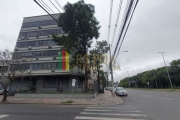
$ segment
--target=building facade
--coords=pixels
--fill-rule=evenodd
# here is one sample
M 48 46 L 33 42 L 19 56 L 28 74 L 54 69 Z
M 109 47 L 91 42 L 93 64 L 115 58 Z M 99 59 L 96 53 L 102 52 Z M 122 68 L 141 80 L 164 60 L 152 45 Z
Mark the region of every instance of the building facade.
M 59 54 L 63 50 L 63 46 L 56 45 L 56 44 L 52 39 L 52 34 L 60 36 L 64 34 L 65 35 L 66 35 L 63 31 L 61 27 L 58 27 L 56 21 L 52 19 L 49 15 L 41 15 L 43 16 L 25 17 L 23 20 L 22 26 L 18 37 L 14 51 L 14 57 L 28 58 L 32 61 L 27 65 L 21 65 L 21 68 L 29 70 L 29 74 L 24 75 L 16 79 L 11 85 L 9 89 L 11 91 L 13 91 L 18 88 L 20 90 L 29 90 L 30 85 L 31 86 L 35 86 L 39 92 L 57 91 L 60 90 L 64 92 L 71 91 L 72 89 L 72 79 L 76 79 L 76 83 L 74 89 L 72 90 L 77 91 L 84 91 L 85 86 L 84 71 L 75 67 L 72 69 L 59 69 L 59 65 L 63 60 L 62 58 L 58 57 L 58 52 Z M 71 62 L 71 56 L 69 53 L 69 62 Z

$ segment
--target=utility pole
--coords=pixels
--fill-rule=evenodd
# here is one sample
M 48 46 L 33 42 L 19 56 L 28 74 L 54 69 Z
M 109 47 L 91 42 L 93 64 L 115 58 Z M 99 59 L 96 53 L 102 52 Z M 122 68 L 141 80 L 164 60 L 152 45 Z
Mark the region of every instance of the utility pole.
M 127 71 L 128 77 L 128 83 L 129 81 L 130 82 L 129 79 L 129 71 Z M 130 87 L 130 83 L 129 84 L 129 88 Z
M 109 43 L 109 51 L 110 55 L 109 53 L 110 57 L 110 69 L 111 75 L 112 85 L 113 97 L 114 95 L 114 91 L 115 93 L 114 88 L 114 84 L 113 73 L 112 62 L 111 51 L 111 47 Z
M 171 87 L 173 89 L 172 83 L 170 77 L 166 64 L 163 54 L 164 53 L 166 52 L 158 52 L 161 53 L 163 58 L 166 69 L 168 76 Z
M 158 89 L 157 83 L 157 79 L 155 80 L 156 82 L 156 86 Z M 154 72 L 153 70 L 154 77 L 156 77 Z

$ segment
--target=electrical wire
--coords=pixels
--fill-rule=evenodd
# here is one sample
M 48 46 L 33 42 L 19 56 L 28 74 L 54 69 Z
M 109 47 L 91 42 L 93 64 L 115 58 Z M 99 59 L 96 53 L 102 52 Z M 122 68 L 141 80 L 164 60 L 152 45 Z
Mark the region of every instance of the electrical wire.
M 40 1 L 41 0 L 37 0 L 49 11 L 50 11 L 50 13 L 55 15 L 57 18 L 55 19 L 58 19 L 58 17 L 56 13 L 42 0 Z
M 112 15 L 113 2 L 113 0 L 111 0 L 110 5 L 110 9 L 109 20 L 108 33 L 107 44 L 109 42 L 110 30 L 111 21 Z
M 128 29 L 133 16 L 134 12 L 139 1 L 139 0 L 136 1 L 136 2 L 133 10 L 128 24 L 126 30 L 122 39 L 122 41 L 119 48 L 118 53 L 119 53 L 121 47 L 125 37 Z
M 119 38 L 114 52 L 113 56 L 115 56 L 117 49 L 117 48 L 119 45 L 119 43 L 121 39 L 123 33 L 127 22 L 128 20 L 130 11 L 131 11 L 134 0 L 131 0 L 129 5 L 128 8 L 127 13 L 125 18 L 124 23 L 122 27 L 121 32 L 119 36 Z
M 57 0 L 55 0 L 56 2 L 63 11 L 64 11 L 63 7 L 59 4 Z
M 51 0 L 49 0 L 54 7 L 61 13 L 61 12 L 54 4 Z
M 35 4 L 37 4 L 47 13 L 59 24 L 59 21 L 58 20 L 54 18 L 55 17 L 50 14 L 52 13 L 50 13 L 40 4 L 38 4 L 40 3 L 36 0 L 33 1 L 37 3 Z
M 53 17 L 51 13 L 50 13 L 41 5 L 42 3 L 41 4 L 36 0 L 33 1 L 37 3 L 35 4 L 37 4 L 47 13 L 49 13 L 47 14 L 51 16 L 51 18 L 53 18 L 58 24 L 59 26 L 60 24 L 60 23 L 56 18 L 55 20 L 54 15 Z M 67 30 L 62 24 L 62 26 L 67 34 L 68 30 L 68 28 Z
M 121 8 L 123 0 L 121 0 L 119 4 L 118 12 L 116 20 L 115 27 L 113 35 L 112 43 L 110 44 L 113 44 L 114 39 L 117 27 L 119 19 Z

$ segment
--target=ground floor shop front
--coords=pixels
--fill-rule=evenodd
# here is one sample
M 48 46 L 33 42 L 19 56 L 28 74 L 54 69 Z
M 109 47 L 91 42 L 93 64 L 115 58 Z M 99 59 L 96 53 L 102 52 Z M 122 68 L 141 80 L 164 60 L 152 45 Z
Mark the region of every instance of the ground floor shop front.
M 61 76 L 47 76 L 43 75 L 45 76 L 30 76 L 20 77 L 18 78 L 11 84 L 9 88 L 9 92 L 16 92 L 31 91 L 35 91 L 40 93 L 53 92 L 68 92 L 72 91 L 72 88 L 73 88 L 73 91 L 82 92 L 85 90 L 85 81 L 84 76 L 77 76 L 73 75 L 65 76 L 67 75 Z M 73 79 L 77 80 L 76 81 L 74 88 L 72 87 L 72 78 Z

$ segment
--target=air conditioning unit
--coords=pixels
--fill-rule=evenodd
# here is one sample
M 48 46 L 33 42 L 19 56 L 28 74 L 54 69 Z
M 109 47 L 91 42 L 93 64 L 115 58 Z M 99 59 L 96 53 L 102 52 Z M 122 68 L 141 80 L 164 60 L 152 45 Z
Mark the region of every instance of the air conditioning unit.
M 22 57 L 22 61 L 25 61 L 27 59 L 23 58 Z
M 48 37 L 49 39 L 51 36 L 51 34 L 49 34 Z
M 27 74 L 28 72 L 30 74 L 32 70 L 27 70 Z
M 56 56 L 53 56 L 53 60 L 56 60 Z
M 22 35 L 21 40 L 24 40 L 26 38 L 23 36 Z
M 36 58 L 37 61 L 39 58 Z
M 15 50 L 18 50 L 20 48 L 16 47 Z
M 52 48 L 52 45 L 48 45 L 48 48 Z
M 41 27 L 43 26 L 38 26 L 39 29 L 43 28 Z
M 29 39 L 29 36 L 27 36 L 26 39 Z
M 55 69 L 52 69 L 51 72 L 55 72 Z
M 32 46 L 29 46 L 28 49 L 31 50 L 32 48 Z

